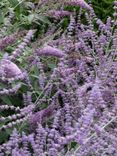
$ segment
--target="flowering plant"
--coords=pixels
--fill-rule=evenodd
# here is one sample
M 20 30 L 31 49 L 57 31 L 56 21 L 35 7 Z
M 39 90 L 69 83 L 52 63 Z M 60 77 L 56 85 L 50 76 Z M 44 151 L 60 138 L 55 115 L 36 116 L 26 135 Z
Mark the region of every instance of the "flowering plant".
M 7 113 L 0 114 L 0 134 L 3 131 L 13 130 L 7 141 L 3 141 L 0 146 L 0 156 L 29 156 L 33 155 L 38 156 L 58 156 L 62 155 L 91 156 L 95 155 L 97 156 L 104 155 L 117 156 L 117 128 L 116 124 L 117 120 L 117 57 L 117 1 L 114 1 L 113 5 L 114 13 L 112 18 L 108 17 L 105 23 L 96 16 L 91 3 L 87 3 L 83 0 L 59 1 L 63 6 L 67 5 L 80 7 L 79 10 L 75 10 L 71 12 L 64 11 L 64 7 L 59 10 L 50 11 L 50 14 L 55 21 L 52 22 L 54 26 L 49 28 L 47 32 L 39 39 L 35 41 L 37 29 L 32 29 L 28 31 L 23 40 L 9 55 L 3 57 L 0 62 L 0 79 L 2 84 L 7 84 L 8 88 L 3 87 L 0 91 L 0 95 L 9 96 L 17 95 L 23 87 L 24 83 L 27 87 L 25 90 L 21 92 L 22 102 L 18 106 L 11 104 L 10 105 L 2 103 L 0 105 L 0 112 L 9 112 Z M 55 23 L 66 16 L 70 16 L 70 20 L 69 24 L 65 31 L 63 30 L 58 33 L 57 32 Z M 3 54 L 5 49 L 9 44 L 15 43 L 14 34 L 0 39 L 0 47 Z M 46 63 L 47 60 L 54 62 L 54 66 L 50 67 L 50 64 Z M 49 1 L 42 1 L 39 5 L 47 3 Z M 26 123 L 27 130 L 21 128 Z M 26 47 L 29 51 L 28 54 L 25 54 Z M 22 61 L 25 65 L 22 66 Z M 15 113 L 10 113 L 11 111 Z

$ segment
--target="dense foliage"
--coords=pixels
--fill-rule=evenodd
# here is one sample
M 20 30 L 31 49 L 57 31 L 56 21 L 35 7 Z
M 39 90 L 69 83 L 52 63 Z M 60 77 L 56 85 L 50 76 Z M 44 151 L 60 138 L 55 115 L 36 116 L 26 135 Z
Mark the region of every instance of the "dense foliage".
M 117 1 L 112 1 L 113 11 L 112 17 L 106 17 L 101 15 L 96 8 L 95 1 L 90 1 L 86 2 L 83 0 L 71 0 L 65 1 L 45 0 L 28 2 L 15 0 L 5 0 L 0 2 L 1 6 L 0 19 L 0 49 L 1 53 L 0 68 L 0 156 L 73 156 L 117 156 L 117 68 Z M 104 19 L 99 19 L 97 15 Z
M 113 4 L 112 6 L 113 0 L 92 0 L 92 4 L 96 14 L 97 14 L 99 18 L 100 18 L 104 21 L 106 21 L 107 16 L 112 16 L 113 12 Z

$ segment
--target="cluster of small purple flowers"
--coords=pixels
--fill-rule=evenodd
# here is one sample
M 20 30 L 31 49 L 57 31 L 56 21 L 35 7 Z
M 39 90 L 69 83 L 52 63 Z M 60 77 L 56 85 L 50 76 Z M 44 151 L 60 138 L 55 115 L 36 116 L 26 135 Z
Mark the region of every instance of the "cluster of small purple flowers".
M 17 114 L 5 117 L 0 117 L 0 122 L 9 121 L 0 128 L 0 131 L 13 127 L 17 124 L 27 121 L 30 129 L 28 135 L 24 132 L 20 133 L 15 128 L 8 141 L 0 145 L 0 156 L 10 155 L 13 156 L 29 156 L 33 155 L 38 156 L 60 156 L 64 155 L 69 156 L 117 156 L 117 76 L 117 1 L 114 2 L 114 18 L 108 17 L 106 23 L 103 23 L 95 14 L 91 4 L 88 5 L 84 0 L 72 0 L 65 3 L 65 5 L 78 5 L 81 7 L 79 12 L 74 12 L 70 14 L 70 22 L 66 30 L 60 35 L 58 39 L 49 41 L 41 47 L 37 48 L 33 51 L 33 56 L 30 62 L 30 70 L 32 66 L 36 66 L 39 71 L 39 87 L 42 92 L 33 103 L 29 93 L 23 95 L 25 107 L 20 109 L 19 107 L 4 105 L 0 105 L 0 110 L 14 110 Z M 18 75 L 20 80 L 25 79 L 26 75 L 24 77 L 22 72 L 15 63 L 12 62 L 20 56 L 24 48 L 30 41 L 35 31 L 30 30 L 23 41 L 8 59 L 2 59 L 1 61 L 0 72 L 1 80 L 7 80 L 10 84 L 13 77 L 15 81 Z M 47 75 L 43 61 L 43 57 L 56 57 L 58 65 Z M 63 12 L 63 16 L 60 12 L 56 12 L 57 16 L 56 20 L 61 18 L 69 14 L 68 12 Z M 6 42 L 6 38 L 1 40 L 0 44 L 3 43 L 7 45 L 15 41 L 11 41 Z M 0 91 L 0 95 L 6 95 L 10 94 L 8 91 L 4 90 Z M 15 86 L 15 89 L 10 89 L 10 91 L 16 93 L 21 86 Z M 41 109 L 44 103 L 48 107 Z M 82 11 L 84 7 L 87 11 L 86 12 Z M 85 24 L 82 20 L 83 16 L 85 20 Z

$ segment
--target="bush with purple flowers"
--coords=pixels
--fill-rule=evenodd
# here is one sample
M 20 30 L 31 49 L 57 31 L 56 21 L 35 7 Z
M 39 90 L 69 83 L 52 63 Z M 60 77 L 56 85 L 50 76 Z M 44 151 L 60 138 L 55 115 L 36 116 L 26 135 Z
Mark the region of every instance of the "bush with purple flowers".
M 52 4 L 53 8 L 49 8 L 49 5 L 52 0 L 42 0 L 37 3 L 31 2 L 24 3 L 22 10 L 20 4 L 16 0 L 14 9 L 10 10 L 8 20 L 11 25 L 9 27 L 1 24 L 5 26 L 0 30 L 0 49 L 1 53 L 0 68 L 0 156 L 117 156 L 117 1 L 113 1 L 113 8 L 114 12 L 112 17 L 107 17 L 105 24 L 95 13 L 91 1 L 88 3 L 83 0 L 79 0 L 55 1 Z M 28 20 L 33 23 L 25 24 L 22 22 L 22 27 L 19 26 L 15 32 L 12 32 L 12 26 L 16 27 L 16 23 L 20 22 L 23 21 L 20 17 L 16 18 L 16 14 L 29 16 Z M 33 14 L 30 14 L 29 8 L 32 9 Z M 11 33 L 4 34 L 5 30 Z M 27 7 L 27 12 L 25 11 L 24 7 Z M 73 8 L 70 11 L 67 7 Z

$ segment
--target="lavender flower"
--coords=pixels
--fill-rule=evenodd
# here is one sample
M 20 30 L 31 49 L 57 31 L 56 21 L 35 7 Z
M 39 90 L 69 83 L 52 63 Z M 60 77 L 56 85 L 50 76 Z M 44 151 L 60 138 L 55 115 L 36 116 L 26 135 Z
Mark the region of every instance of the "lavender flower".
M 18 66 L 9 60 L 3 59 L 0 61 L 0 76 L 2 77 L 9 78 L 7 79 L 13 78 L 17 76 L 21 76 L 22 75 L 22 71 L 18 68 Z
M 0 91 L 0 95 L 11 95 L 9 94 L 13 95 L 11 94 L 16 94 L 16 93 L 19 89 L 21 86 L 21 84 L 18 84 L 13 87 L 9 89 L 4 89 Z
M 62 10 L 60 11 L 52 10 L 50 11 L 49 12 L 50 16 L 56 19 L 61 19 L 62 17 L 69 16 L 72 14 L 71 12 Z
M 14 60 L 15 59 L 19 56 L 20 56 L 20 55 L 25 47 L 28 45 L 32 37 L 35 32 L 35 30 L 29 30 L 27 34 L 23 40 L 23 42 L 17 47 L 19 48 L 17 48 L 13 51 L 11 57 L 10 55 L 10 60 Z
M 51 105 L 46 108 L 31 115 L 29 119 L 29 123 L 31 126 L 33 130 L 37 125 L 39 123 L 41 123 L 45 121 L 45 119 L 49 118 L 50 117 L 54 114 L 56 106 L 52 105 Z
M 65 4 L 75 6 L 79 6 L 88 10 L 92 9 L 91 8 L 84 0 L 67 0 L 69 1 L 65 2 Z
M 64 56 L 64 52 L 58 49 L 47 45 L 48 46 L 43 47 L 45 48 L 40 49 L 36 49 L 35 53 L 39 56 L 54 56 L 60 58 Z
M 6 47 L 11 44 L 13 44 L 16 40 L 16 35 L 10 35 L 12 36 L 7 36 L 2 39 L 0 39 L 0 50 L 4 49 Z
M 74 11 L 74 14 L 70 16 L 70 23 L 65 31 L 61 32 L 57 40 L 55 38 L 46 45 L 35 50 L 33 58 L 33 62 L 28 69 L 32 75 L 32 68 L 36 68 L 39 73 L 36 77 L 38 86 L 36 91 L 32 88 L 31 92 L 29 92 L 23 94 L 24 99 L 23 108 L 1 104 L 0 111 L 10 110 L 15 111 L 15 114 L 4 115 L 0 114 L 0 121 L 4 124 L 0 127 L 0 131 L 9 129 L 26 121 L 31 131 L 18 133 L 15 129 L 9 140 L 8 140 L 0 146 L 0 155 L 20 155 L 24 156 L 39 155 L 46 156 L 44 155 L 53 156 L 65 155 L 67 156 L 72 155 L 83 156 L 94 155 L 98 156 L 103 155 L 117 156 L 117 126 L 116 122 L 117 118 L 117 100 L 116 95 L 117 91 L 116 86 L 117 77 L 116 49 L 117 33 L 115 25 L 116 21 L 116 13 L 114 20 L 110 18 L 104 23 L 96 17 L 93 8 L 84 1 L 76 0 L 66 2 L 67 5 L 77 5 L 81 7 L 78 16 Z M 0 74 L 1 72 L 1 79 L 7 80 L 8 84 L 12 82 L 8 79 L 17 80 L 18 75 L 22 75 L 22 71 L 18 67 L 18 66 L 9 60 L 9 57 L 6 57 L 1 60 Z M 57 57 L 56 68 L 52 69 L 51 72 L 47 71 L 43 62 L 44 58 L 40 57 L 43 56 Z M 27 44 L 31 38 L 32 32 L 27 35 L 27 37 L 19 47 L 20 52 L 15 52 L 10 58 L 14 59 L 20 56 L 23 49 Z M 9 95 L 18 91 L 18 84 L 13 88 L 5 88 L 0 91 L 0 95 Z M 29 76 L 27 71 L 27 76 L 25 76 L 25 81 L 27 81 L 28 86 L 33 86 Z M 73 150 L 67 151 L 74 141 L 77 144 Z M 82 12 L 86 20 L 85 25 L 82 19 Z M 82 8 L 88 9 L 85 14 Z M 116 11 L 116 1 L 114 5 L 115 13 Z M 54 31 L 52 30 L 51 34 L 57 30 L 54 26 Z M 38 98 L 36 93 L 39 93 Z

